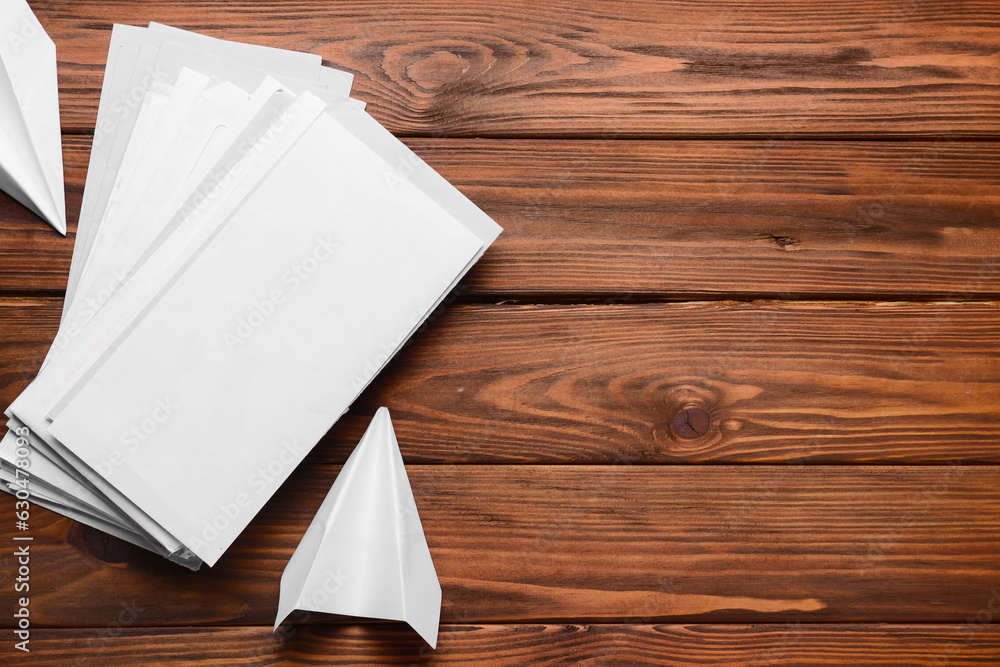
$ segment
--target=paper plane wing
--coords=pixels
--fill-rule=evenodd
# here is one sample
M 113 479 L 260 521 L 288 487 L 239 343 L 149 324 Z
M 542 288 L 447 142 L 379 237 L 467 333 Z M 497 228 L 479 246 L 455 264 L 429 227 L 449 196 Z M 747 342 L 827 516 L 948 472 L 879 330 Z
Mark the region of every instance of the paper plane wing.
M 436 647 L 442 592 L 424 535 L 388 411 L 385 407 L 379 409 L 357 447 L 348 459 L 283 573 L 275 629 L 295 610 L 329 613 L 407 622 L 432 647 Z
M 56 55 L 55 47 L 25 0 L 0 0 L 0 25 L 5 29 L 0 34 L 0 150 L 0 188 L 44 219 L 62 234 L 66 235 L 66 220 Z

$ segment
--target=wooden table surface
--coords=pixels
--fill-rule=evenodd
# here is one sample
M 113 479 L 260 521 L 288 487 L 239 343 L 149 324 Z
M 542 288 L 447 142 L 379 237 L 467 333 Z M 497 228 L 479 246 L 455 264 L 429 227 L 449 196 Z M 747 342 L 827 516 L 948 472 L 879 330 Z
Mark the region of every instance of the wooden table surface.
M 0 196 L 0 409 L 31 381 L 57 328 L 112 24 L 157 21 L 230 39 L 308 51 L 356 74 L 355 93 L 375 116 L 507 229 L 440 312 L 373 383 L 214 568 L 194 573 L 40 508 L 32 514 L 31 655 L 13 650 L 14 506 L 8 495 L 0 499 L 2 661 L 6 664 L 538 664 L 1000 664 L 1000 8 L 994 0 L 805 0 L 488 2 L 465 1 L 206 0 L 67 2 L 31 0 L 58 49 L 70 235 L 65 240 L 6 196 Z M 433 653 L 403 624 L 368 622 L 300 623 L 272 636 L 280 574 L 342 464 L 380 404 L 390 408 L 444 594 L 439 649 Z

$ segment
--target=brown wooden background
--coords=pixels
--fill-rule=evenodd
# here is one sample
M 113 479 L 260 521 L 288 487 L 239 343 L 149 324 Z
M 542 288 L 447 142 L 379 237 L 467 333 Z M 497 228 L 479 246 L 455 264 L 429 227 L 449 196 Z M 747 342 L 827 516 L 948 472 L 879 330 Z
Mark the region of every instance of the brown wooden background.
M 112 23 L 162 22 L 231 39 L 315 52 L 357 75 L 355 93 L 377 118 L 507 228 L 450 303 L 373 384 L 214 569 L 191 573 L 41 509 L 33 512 L 32 655 L 15 654 L 11 631 L 0 644 L 2 660 L 55 665 L 457 663 L 480 664 L 1000 664 L 1000 9 L 994 0 L 569 2 L 222 0 L 63 2 L 35 0 L 31 3 L 58 46 L 70 233 L 68 240 L 0 194 L 0 408 L 32 379 L 57 326 Z M 444 593 L 440 649 L 432 654 L 406 626 L 382 623 L 306 623 L 272 636 L 280 573 L 343 462 L 379 404 L 390 407 Z M 13 504 L 0 498 L 0 626 L 13 626 Z M 701 436 L 675 417 L 701 409 L 711 418 Z

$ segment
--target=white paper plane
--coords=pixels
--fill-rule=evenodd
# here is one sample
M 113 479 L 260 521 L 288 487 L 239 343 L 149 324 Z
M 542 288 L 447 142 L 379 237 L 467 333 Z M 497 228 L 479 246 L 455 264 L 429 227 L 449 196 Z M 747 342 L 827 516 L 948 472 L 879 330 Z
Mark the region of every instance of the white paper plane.
M 0 24 L 4 31 L 0 36 L 0 188 L 41 217 L 62 234 L 66 235 L 66 220 L 56 55 L 55 47 L 25 0 L 0 0 Z
M 358 445 L 345 464 L 285 569 L 281 579 L 279 605 L 275 629 L 295 610 L 337 614 L 407 622 L 433 649 L 436 645 L 442 596 L 441 589 L 419 518 L 388 410 L 382 406 L 378 411 Z

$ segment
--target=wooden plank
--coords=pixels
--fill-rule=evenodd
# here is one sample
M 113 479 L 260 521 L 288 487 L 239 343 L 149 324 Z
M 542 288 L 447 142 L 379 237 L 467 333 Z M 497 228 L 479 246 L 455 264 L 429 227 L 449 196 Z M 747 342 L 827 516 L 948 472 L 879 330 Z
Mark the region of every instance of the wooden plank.
M 831 466 L 410 466 L 408 473 L 443 591 L 442 620 L 447 623 L 516 622 L 700 622 L 920 622 L 961 623 L 989 604 L 1000 584 L 1000 468 L 980 466 L 849 467 Z M 10 544 L 14 533 L 31 536 L 31 617 L 36 627 L 100 626 L 116 617 L 125 603 L 143 607 L 141 625 L 270 624 L 274 619 L 281 572 L 338 472 L 338 467 L 315 465 L 299 469 L 213 569 L 192 573 L 149 553 L 101 536 L 42 509 L 32 510 L 29 532 L 16 532 L 13 520 L 0 522 L 0 538 Z M 13 609 L 14 586 L 3 585 L 0 604 Z M 0 511 L 13 518 L 13 498 L 0 499 Z M 0 569 L 11 579 L 15 571 L 9 559 Z
M 711 4 L 641 0 L 550 5 L 520 1 L 499 5 L 485 0 L 342 2 L 306 0 L 219 4 L 187 0 L 114 1 L 97 4 L 67 3 L 48 0 L 32 4 L 58 45 L 64 126 L 75 132 L 92 130 L 112 21 L 144 26 L 150 19 L 231 39 L 319 53 L 331 64 L 357 73 L 354 95 L 370 103 L 373 115 L 395 132 L 443 135 L 742 135 L 907 137 L 911 136 L 1000 136 L 1000 20 L 1000 7 L 987 1 L 957 3 L 944 0 L 902 3 L 844 0 L 818 6 L 806 1 Z
M 35 377 L 56 334 L 61 312 L 61 302 L 43 299 L 10 299 L 0 298 L 0 422 L 7 422 L 2 413 L 16 397 Z
M 111 625 L 105 628 L 32 630 L 32 664 L 62 666 L 86 660 L 109 666 L 156 665 L 281 665 L 431 664 L 495 666 L 541 664 L 648 664 L 667 665 L 720 664 L 749 667 L 763 665 L 911 665 L 996 665 L 1000 660 L 1000 626 L 973 623 L 958 625 L 813 625 L 805 624 L 715 625 L 583 624 L 561 625 L 442 625 L 437 650 L 433 651 L 401 624 L 318 625 L 288 626 L 275 636 L 269 628 L 223 628 L 147 629 Z M 0 655 L 15 656 L 9 641 L 0 646 Z
M 504 299 L 715 298 L 726 296 L 796 298 L 935 298 L 951 300 L 1000 298 L 1000 145 L 950 142 L 879 143 L 787 142 L 501 141 L 422 139 L 407 143 L 507 229 L 461 286 L 463 297 Z M 0 290 L 64 290 L 73 239 L 61 239 L 40 220 L 0 194 Z M 67 137 L 65 149 L 71 232 L 79 207 L 89 151 L 88 137 Z
M 1000 462 L 1000 303 L 950 303 L 710 302 L 675 304 L 556 306 L 453 306 L 431 322 L 365 392 L 311 455 L 314 463 L 343 463 L 380 405 L 390 408 L 405 459 L 412 463 L 687 463 L 754 462 L 863 463 Z M 5 353 L 0 372 L 0 408 L 6 407 L 28 383 L 42 362 L 58 323 L 59 301 L 0 301 L 0 347 Z M 700 418 L 699 409 L 708 414 L 702 432 L 685 430 L 684 420 Z

